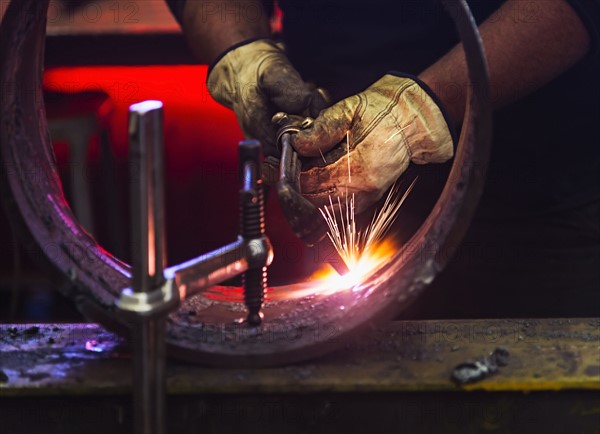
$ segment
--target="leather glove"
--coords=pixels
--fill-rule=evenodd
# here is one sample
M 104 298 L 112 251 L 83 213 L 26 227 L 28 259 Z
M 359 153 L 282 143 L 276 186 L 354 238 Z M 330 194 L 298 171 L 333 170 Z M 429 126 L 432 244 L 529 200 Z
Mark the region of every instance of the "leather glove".
M 330 194 L 333 199 L 349 194 L 355 194 L 355 210 L 357 214 L 374 204 L 407 168 L 410 162 L 418 164 L 445 162 L 453 156 L 453 139 L 447 122 L 431 91 L 424 85 L 409 77 L 387 74 L 363 92 L 345 99 L 322 111 L 311 126 L 292 136 L 292 145 L 301 156 L 314 157 L 311 161 L 322 161 L 319 165 L 307 168 L 304 164 L 300 179 L 301 193 L 317 207 L 328 206 Z
M 297 71 L 290 63 L 281 47 L 269 39 L 259 39 L 237 45 L 231 48 L 217 59 L 210 68 L 207 80 L 208 90 L 214 99 L 225 106 L 234 110 L 245 137 L 260 140 L 266 155 L 277 155 L 274 140 L 275 131 L 271 121 L 273 114 L 280 111 L 314 117 L 325 105 L 323 96 L 312 86 L 304 82 Z

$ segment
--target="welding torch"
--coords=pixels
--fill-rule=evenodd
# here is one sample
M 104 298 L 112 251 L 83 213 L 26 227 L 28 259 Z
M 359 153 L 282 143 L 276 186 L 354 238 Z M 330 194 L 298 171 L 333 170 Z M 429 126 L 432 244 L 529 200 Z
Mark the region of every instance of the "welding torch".
M 327 225 L 319 210 L 301 194 L 300 181 L 300 176 L 302 168 L 302 162 L 291 143 L 292 135 L 303 129 L 308 128 L 313 124 L 313 118 L 303 118 L 283 113 L 279 113 L 274 116 L 273 121 L 279 128 L 276 142 L 281 155 L 279 166 L 279 177 L 276 188 L 279 201 L 282 211 L 295 235 L 303 241 L 310 247 L 314 246 L 326 236 L 328 229 Z M 341 276 L 349 272 L 347 265 L 335 248 L 325 259 Z

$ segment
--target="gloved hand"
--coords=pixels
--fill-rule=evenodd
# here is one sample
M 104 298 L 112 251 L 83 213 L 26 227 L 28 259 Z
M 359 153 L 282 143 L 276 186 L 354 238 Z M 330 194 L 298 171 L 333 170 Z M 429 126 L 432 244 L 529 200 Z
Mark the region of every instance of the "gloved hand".
M 233 109 L 246 138 L 258 139 L 262 144 L 265 155 L 275 155 L 275 131 L 271 121 L 273 114 L 280 111 L 314 117 L 324 106 L 324 96 L 312 86 L 304 82 L 295 68 L 291 65 L 282 49 L 272 41 L 267 39 L 259 39 L 231 48 L 217 59 L 210 68 L 207 81 L 209 92 L 215 100 L 229 108 Z
M 292 145 L 300 155 L 321 160 L 320 167 L 303 168 L 300 179 L 301 193 L 317 207 L 328 206 L 330 194 L 335 201 L 336 196 L 343 197 L 346 193 L 355 195 L 355 213 L 360 213 L 376 202 L 407 168 L 411 161 L 417 164 L 445 162 L 453 156 L 453 139 L 445 117 L 428 90 L 412 78 L 387 74 L 363 92 L 345 99 L 322 111 L 311 126 L 292 136 Z

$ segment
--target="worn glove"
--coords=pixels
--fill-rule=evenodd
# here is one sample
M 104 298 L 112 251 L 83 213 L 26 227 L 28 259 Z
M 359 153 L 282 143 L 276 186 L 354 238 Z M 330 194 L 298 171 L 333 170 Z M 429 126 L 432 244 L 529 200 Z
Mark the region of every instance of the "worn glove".
M 453 139 L 447 122 L 441 110 L 424 84 L 420 84 L 412 78 L 387 74 L 363 92 L 345 99 L 322 111 L 311 126 L 293 135 L 292 145 L 301 156 L 312 157 L 315 162 L 321 160 L 321 164 L 308 168 L 304 165 L 300 180 L 301 193 L 317 207 L 328 206 L 330 194 L 335 201 L 336 196 L 342 197 L 346 194 L 355 194 L 355 210 L 358 214 L 376 202 L 407 168 L 411 161 L 417 164 L 445 162 L 453 156 Z
M 270 119 L 274 113 L 280 111 L 314 117 L 325 105 L 321 95 L 314 87 L 304 82 L 297 71 L 290 63 L 281 47 L 269 39 L 259 39 L 233 47 L 219 57 L 209 70 L 207 82 L 209 92 L 215 100 L 229 108 L 233 109 L 246 138 L 258 139 L 262 144 L 266 155 L 275 155 L 275 131 Z

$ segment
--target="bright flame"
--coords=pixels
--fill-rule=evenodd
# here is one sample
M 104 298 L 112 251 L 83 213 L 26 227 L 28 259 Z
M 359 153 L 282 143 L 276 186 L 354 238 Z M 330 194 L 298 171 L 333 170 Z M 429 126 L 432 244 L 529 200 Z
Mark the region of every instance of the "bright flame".
M 312 275 L 309 279 L 311 286 L 311 293 L 316 294 L 327 295 L 344 290 L 355 288 L 366 280 L 387 261 L 391 258 L 396 250 L 396 247 L 392 239 L 389 237 L 373 245 L 359 257 L 356 260 L 352 265 L 349 272 L 342 276 L 337 273 L 329 264 L 326 264 Z
M 397 249 L 392 237 L 385 237 L 405 199 L 414 187 L 415 179 L 403 195 L 399 195 L 399 189 L 395 184 L 391 189 L 381 209 L 376 211 L 370 224 L 361 231 L 356 230 L 354 198 L 347 195 L 343 207 L 339 198 L 335 204 L 330 197 L 330 208 L 324 207 L 321 212 L 329 227 L 328 236 L 350 271 L 342 276 L 337 273 L 331 265 L 325 264 L 304 282 L 267 289 L 266 301 L 294 299 L 321 295 L 325 296 L 348 290 L 358 291 L 364 288 L 363 283 L 367 282 L 373 273 L 392 258 Z M 243 288 L 213 287 L 205 294 L 208 299 L 243 302 Z
M 361 230 L 357 229 L 355 217 L 354 195 L 350 196 L 346 194 L 343 206 L 339 197 L 335 203 L 330 196 L 330 206 L 321 208 L 321 213 L 329 228 L 328 237 L 348 267 L 349 272 L 341 277 L 329 264 L 318 270 L 309 280 L 309 287 L 295 291 L 293 295 L 299 297 L 316 294 L 327 295 L 349 289 L 358 290 L 363 282 L 367 281 L 371 274 L 391 258 L 396 249 L 391 237 L 385 236 L 396 218 L 400 208 L 415 185 L 416 177 L 403 195 L 399 195 L 399 188 L 396 184 L 391 188 L 381 209 L 375 211 L 370 224 Z
M 416 183 L 416 177 L 409 186 L 404 194 L 399 195 L 399 186 L 395 184 L 390 190 L 381 209 L 375 211 L 370 224 L 361 230 L 357 230 L 355 218 L 354 196 L 346 194 L 343 206 L 339 197 L 335 203 L 330 196 L 330 206 L 319 209 L 329 228 L 328 237 L 348 267 L 350 271 L 341 277 L 329 264 L 325 264 L 310 277 L 307 282 L 284 288 L 279 288 L 270 294 L 269 300 L 292 298 L 300 298 L 315 295 L 328 295 L 347 290 L 357 291 L 363 288 L 362 284 L 368 280 L 370 276 L 392 257 L 397 248 L 393 241 L 393 237 L 385 237 L 396 218 L 400 208 Z
M 348 290 L 358 290 L 362 288 L 361 284 L 367 281 L 370 276 L 392 257 L 397 247 L 392 239 L 389 237 L 372 246 L 367 253 L 363 254 L 355 266 L 347 274 L 340 276 L 331 265 L 325 263 L 305 281 L 277 287 L 267 288 L 266 301 L 271 302 L 315 296 L 325 296 Z M 237 287 L 227 287 L 215 286 L 205 292 L 204 296 L 210 300 L 243 303 L 243 288 Z
M 415 178 L 403 195 L 399 195 L 399 187 L 396 183 L 391 188 L 381 209 L 375 211 L 371 223 L 361 230 L 357 229 L 355 215 L 354 194 L 350 197 L 346 194 L 344 207 L 338 195 L 337 204 L 329 197 L 330 206 L 321 207 L 320 211 L 329 228 L 327 235 L 335 248 L 350 270 L 364 267 L 363 263 L 371 257 L 371 250 L 382 241 L 395 220 L 400 208 L 412 190 L 417 179 Z

